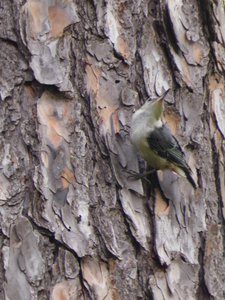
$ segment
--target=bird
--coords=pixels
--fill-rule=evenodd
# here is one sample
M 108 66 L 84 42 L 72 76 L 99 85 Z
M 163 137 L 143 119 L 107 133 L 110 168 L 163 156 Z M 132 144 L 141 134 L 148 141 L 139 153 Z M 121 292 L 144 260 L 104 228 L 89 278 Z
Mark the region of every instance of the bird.
M 175 136 L 171 132 L 168 126 L 163 122 L 162 118 L 164 110 L 164 99 L 169 90 L 168 90 L 161 96 L 154 100 L 145 102 L 137 111 L 133 113 L 130 128 L 130 136 L 131 142 L 136 150 L 152 169 L 157 170 L 169 170 L 187 178 L 194 189 L 198 188 L 193 177 L 192 171 L 185 159 L 185 155 Z

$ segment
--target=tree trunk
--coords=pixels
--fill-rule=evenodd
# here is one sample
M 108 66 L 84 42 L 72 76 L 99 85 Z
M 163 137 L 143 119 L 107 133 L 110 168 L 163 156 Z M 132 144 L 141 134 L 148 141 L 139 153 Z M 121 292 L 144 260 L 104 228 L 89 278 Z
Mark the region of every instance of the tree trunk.
M 1 164 L 0 175 L 0 207 L 1 233 L 0 240 L 1 256 L 0 265 L 1 299 L 13 300 L 48 299 L 54 300 L 95 299 L 109 300 L 162 299 L 223 299 L 225 295 L 225 253 L 224 232 L 225 200 L 224 149 L 225 127 L 225 15 L 224 1 L 203 1 L 91 0 L 84 1 L 32 0 L 16 1 L 1 0 L 0 38 L 0 97 Z M 172 89 L 166 97 L 165 119 L 181 145 L 198 184 L 197 190 L 193 189 L 187 180 L 167 171 L 155 173 L 148 182 L 131 179 L 126 171 L 145 169 L 145 164 L 132 147 L 129 136 L 130 121 L 133 111 L 145 102 L 148 97 L 155 98 L 168 89 Z

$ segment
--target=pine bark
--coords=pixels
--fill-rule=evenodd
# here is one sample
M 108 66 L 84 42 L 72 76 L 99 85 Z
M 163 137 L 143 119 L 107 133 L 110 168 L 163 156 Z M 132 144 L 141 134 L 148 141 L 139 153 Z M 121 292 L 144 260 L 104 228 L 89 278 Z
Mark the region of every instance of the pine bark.
M 80 299 L 117 300 L 153 299 L 222 300 L 225 296 L 225 232 L 224 228 L 225 206 L 224 144 L 225 132 L 225 9 L 223 1 L 204 1 L 92 0 L 85 1 L 59 0 L 2 0 L 0 6 L 0 133 L 0 155 L 1 159 L 0 178 L 0 299 L 15 300 L 76 300 Z M 150 177 L 148 182 L 129 178 L 127 171 L 139 171 L 148 168 L 130 144 L 129 132 L 132 113 L 149 98 L 156 98 L 169 88 L 171 89 L 166 98 L 165 120 L 181 145 L 198 184 L 197 190 L 193 190 L 187 180 L 167 171 L 159 171 Z

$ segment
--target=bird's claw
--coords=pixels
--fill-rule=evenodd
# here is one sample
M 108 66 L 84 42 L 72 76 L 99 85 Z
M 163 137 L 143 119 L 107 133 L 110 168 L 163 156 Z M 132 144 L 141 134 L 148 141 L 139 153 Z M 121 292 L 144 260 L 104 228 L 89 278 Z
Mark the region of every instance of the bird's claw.
M 126 173 L 131 174 L 128 177 L 128 179 L 138 180 L 140 179 L 144 179 L 147 183 L 151 184 L 150 180 L 146 177 L 149 175 L 154 171 L 152 170 L 145 173 L 139 173 L 135 171 L 131 170 L 126 170 Z
M 126 174 L 127 172 L 129 174 L 128 178 L 132 179 L 136 179 L 137 180 L 141 178 L 142 178 L 142 174 L 132 170 L 126 170 Z

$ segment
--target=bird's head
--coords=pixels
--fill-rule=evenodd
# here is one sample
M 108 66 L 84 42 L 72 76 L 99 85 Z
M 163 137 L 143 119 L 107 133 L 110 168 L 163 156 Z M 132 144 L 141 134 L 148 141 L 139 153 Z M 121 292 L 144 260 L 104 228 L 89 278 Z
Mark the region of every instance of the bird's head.
M 148 101 L 140 108 L 134 113 L 133 118 L 134 121 L 138 119 L 147 118 L 152 120 L 150 121 L 156 122 L 161 119 L 163 113 L 164 107 L 164 99 L 169 90 L 167 90 L 162 96 L 156 99 L 149 101 Z

